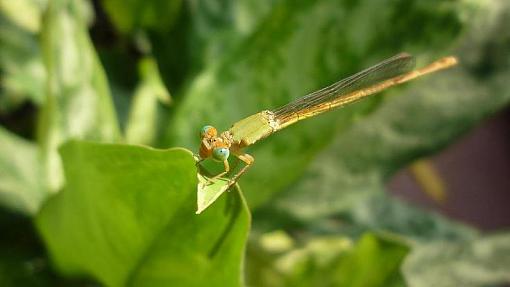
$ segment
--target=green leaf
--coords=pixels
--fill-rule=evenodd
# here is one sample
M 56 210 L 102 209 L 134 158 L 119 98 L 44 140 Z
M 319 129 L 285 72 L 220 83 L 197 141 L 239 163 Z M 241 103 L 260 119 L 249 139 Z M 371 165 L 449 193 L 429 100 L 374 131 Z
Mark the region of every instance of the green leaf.
M 34 214 L 38 209 L 46 194 L 42 188 L 40 181 L 41 175 L 40 165 L 38 160 L 37 147 L 32 143 L 20 138 L 1 127 L 0 128 L 0 141 L 2 144 L 0 151 L 0 204 L 5 207 L 26 214 Z
M 371 231 L 390 232 L 408 240 L 415 242 L 430 242 L 434 240 L 464 240 L 476 238 L 480 233 L 473 228 L 446 218 L 433 212 L 423 210 L 416 206 L 412 206 L 390 196 L 382 192 L 378 192 L 357 203 L 352 205 L 350 209 L 346 210 L 338 215 L 342 223 L 331 227 L 334 231 L 342 230 L 348 233 L 360 234 Z
M 45 181 L 48 190 L 54 192 L 63 186 L 63 181 L 61 164 L 57 149 L 61 143 L 71 138 L 87 139 L 106 142 L 118 141 L 120 137 L 119 129 L 106 78 L 88 34 L 87 25 L 88 6 L 84 6 L 87 2 L 64 0 L 51 0 L 48 4 L 48 8 L 44 17 L 42 33 L 42 48 L 47 77 L 46 99 L 40 115 L 39 128 L 39 139 L 42 149 L 42 158 L 44 163 Z
M 46 5 L 47 0 L 20 0 L 14 1 L 2 0 L 0 3 L 0 11 L 5 15 L 13 22 L 24 29 L 33 33 L 38 32 L 40 28 L 41 24 L 42 13 Z
M 209 182 L 208 177 L 203 176 L 200 172 L 197 172 L 198 181 L 197 188 L 197 208 L 196 213 L 199 214 L 216 201 L 224 192 L 228 190 L 230 186 L 229 179 L 225 178 L 220 178 L 216 179 L 211 183 Z
M 67 185 L 63 191 L 51 199 L 38 216 L 36 222 L 58 270 L 67 275 L 90 275 L 106 286 L 237 286 L 241 284 L 244 247 L 250 223 L 250 215 L 241 194 L 237 192 L 227 193 L 200 215 L 195 215 L 196 199 L 196 167 L 191 152 L 182 149 L 158 150 L 137 146 L 74 142 L 70 142 L 61 148 Z M 194 271 L 190 277 L 190 267 Z
M 419 4 L 415 1 L 398 1 L 391 4 L 362 1 L 354 5 L 349 1 L 324 1 L 294 1 L 290 4 L 284 2 L 276 4 L 267 17 L 263 18 L 255 30 L 221 58 L 207 66 L 191 83 L 170 123 L 166 139 L 166 143 L 197 149 L 196 133 L 202 125 L 211 124 L 221 130 L 227 129 L 238 120 L 265 109 L 272 109 L 367 66 L 408 47 L 417 52 L 443 47 L 457 37 L 461 27 L 460 15 L 469 4 L 462 2 L 457 5 L 441 4 L 442 10 L 432 10 L 441 1 L 429 1 L 425 4 Z M 256 161 L 252 169 L 240 179 L 240 183 L 246 193 L 251 206 L 258 207 L 298 178 L 312 158 L 330 142 L 335 134 L 351 124 L 353 118 L 370 110 L 378 100 L 372 99 L 291 127 L 257 144 L 249 152 L 253 152 Z M 399 41 L 394 41 L 392 31 L 401 29 L 406 23 L 398 22 L 405 13 L 407 22 L 417 15 L 428 20 L 416 23 L 417 29 L 434 32 L 420 34 L 418 39 L 415 34 L 399 35 Z M 366 22 L 360 19 L 371 19 L 373 30 L 367 30 Z M 443 30 L 443 26 L 454 27 Z
M 140 77 L 141 81 L 136 89 L 127 124 L 125 137 L 127 143 L 152 145 L 157 136 L 159 121 L 158 114 L 158 102 L 162 102 L 166 104 L 170 103 L 171 99 L 170 95 L 160 77 L 157 64 L 153 58 L 146 57 L 139 62 Z
M 353 251 L 342 260 L 336 269 L 335 286 L 348 286 L 352 287 L 359 286 L 367 287 L 372 286 L 404 286 L 400 272 L 400 266 L 402 261 L 409 251 L 409 249 L 404 243 L 393 240 L 377 237 L 371 234 L 365 234 L 359 241 Z
M 127 1 L 119 0 L 102 0 L 103 6 L 118 30 L 124 33 L 129 33 L 137 30 L 138 29 L 146 29 L 160 31 L 168 31 L 172 26 L 181 11 L 182 0 L 131 0 Z
M 6 113 L 19 105 L 28 99 L 38 105 L 43 102 L 44 94 L 44 86 L 46 78 L 40 50 L 37 41 L 37 36 L 34 34 L 15 25 L 0 14 L 0 70 L 2 74 L 0 101 L 0 113 Z M 17 2 L 15 1 L 3 1 L 6 2 Z
M 405 261 L 403 267 L 403 273 L 410 287 L 417 287 L 434 286 L 441 287 L 460 286 L 473 287 L 495 285 L 510 283 L 510 275 L 508 271 L 510 267 L 510 233 L 499 234 L 486 236 L 473 240 L 465 241 L 442 241 L 423 244 L 413 249 L 413 251 Z
M 271 235 L 272 240 L 265 234 L 259 237 L 259 241 L 251 246 L 249 250 L 248 275 L 250 286 L 335 286 L 350 287 L 361 286 L 366 287 L 375 286 L 404 286 L 399 266 L 410 249 L 404 243 L 389 237 L 367 233 L 362 236 L 355 244 L 348 237 L 336 235 L 307 236 L 307 240 L 302 246 L 281 252 L 273 247 L 280 245 L 282 240 L 281 236 Z
M 329 147 L 320 153 L 300 179 L 283 193 L 272 206 L 289 212 L 302 219 L 309 219 L 326 216 L 346 209 L 373 193 L 384 191 L 384 184 L 392 174 L 415 160 L 432 154 L 443 148 L 471 129 L 481 120 L 510 103 L 510 92 L 506 87 L 506 82 L 510 74 L 510 69 L 503 59 L 494 66 L 493 73 L 490 78 L 480 78 L 477 70 L 483 62 L 487 61 L 485 47 L 490 44 L 486 38 L 481 39 L 477 30 L 473 30 L 463 38 L 460 47 L 471 47 L 457 53 L 461 64 L 455 68 L 417 81 L 401 96 L 393 96 L 386 101 L 372 114 L 356 123 L 344 132 L 337 135 Z M 488 34 L 498 34 L 504 39 L 510 39 L 510 35 L 501 34 L 497 31 L 509 25 L 504 10 L 488 14 L 499 16 L 486 22 L 483 26 Z M 492 46 L 493 51 L 505 51 L 509 48 L 502 39 L 501 44 Z M 485 15 L 472 19 L 478 26 Z
M 196 213 L 199 214 L 211 205 L 226 191 L 228 191 L 235 189 L 241 190 L 236 180 L 237 176 L 245 166 L 245 163 L 238 159 L 237 158 L 229 160 L 230 171 L 220 177 L 216 177 L 225 171 L 223 163 L 202 161 L 195 155 L 194 155 L 197 165 L 197 176 L 198 180 L 197 189 L 197 209 Z
M 223 0 L 219 1 L 198 1 L 189 7 L 192 16 L 190 21 L 192 21 L 190 37 L 193 49 L 190 52 L 194 61 L 191 63 L 197 68 L 201 68 L 205 64 L 211 64 L 220 60 L 227 55 L 248 36 L 254 32 L 263 21 L 271 12 L 275 5 L 279 1 L 269 0 L 240 0 L 236 1 Z

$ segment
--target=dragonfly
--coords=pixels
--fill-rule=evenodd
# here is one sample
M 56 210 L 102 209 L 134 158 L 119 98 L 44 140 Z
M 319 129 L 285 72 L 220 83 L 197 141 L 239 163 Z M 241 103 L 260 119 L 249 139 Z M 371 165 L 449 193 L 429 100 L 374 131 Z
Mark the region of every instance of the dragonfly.
M 247 117 L 233 124 L 231 128 L 219 134 L 216 128 L 210 125 L 204 126 L 199 133 L 201 141 L 199 151 L 198 163 L 209 158 L 224 164 L 224 171 L 210 178 L 209 182 L 226 175 L 230 170 L 228 159 L 231 154 L 246 164 L 229 180 L 229 186 L 233 185 L 238 179 L 255 161 L 254 157 L 243 150 L 248 147 L 282 129 L 297 122 L 358 101 L 392 87 L 431 73 L 451 67 L 457 64 L 457 59 L 452 56 L 445 57 L 435 61 L 419 69 L 415 69 L 415 58 L 407 53 L 400 53 L 366 69 L 321 89 L 308 94 L 276 109 L 263 111 Z

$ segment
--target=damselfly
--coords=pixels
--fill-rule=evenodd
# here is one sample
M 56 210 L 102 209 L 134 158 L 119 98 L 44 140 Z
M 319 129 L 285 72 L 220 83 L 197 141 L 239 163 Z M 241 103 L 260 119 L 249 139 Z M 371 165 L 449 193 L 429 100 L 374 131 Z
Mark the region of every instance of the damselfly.
M 373 66 L 324 88 L 316 91 L 283 106 L 272 110 L 265 110 L 241 120 L 237 122 L 228 130 L 219 134 L 213 126 L 204 126 L 201 131 L 201 144 L 199 153 L 200 161 L 210 158 L 224 163 L 224 171 L 208 180 L 212 180 L 228 173 L 230 169 L 228 158 L 231 153 L 246 164 L 229 180 L 231 186 L 254 162 L 254 157 L 242 151 L 244 148 L 296 122 L 357 101 L 391 87 L 414 79 L 455 65 L 457 61 L 455 57 L 446 57 L 438 60 L 422 68 L 414 70 L 415 58 L 406 53 L 400 53 Z

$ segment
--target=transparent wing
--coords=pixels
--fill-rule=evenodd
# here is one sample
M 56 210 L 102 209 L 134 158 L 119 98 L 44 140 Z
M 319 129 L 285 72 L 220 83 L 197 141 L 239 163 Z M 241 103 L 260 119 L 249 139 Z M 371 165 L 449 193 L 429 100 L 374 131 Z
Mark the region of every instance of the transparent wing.
M 286 122 L 295 122 L 297 117 L 302 114 L 307 114 L 308 111 L 313 111 L 317 107 L 323 106 L 326 103 L 336 101 L 340 98 L 353 92 L 368 87 L 372 86 L 378 83 L 407 73 L 414 69 L 415 63 L 415 58 L 406 53 L 400 53 L 373 66 L 324 88 L 311 93 L 290 103 L 272 111 L 282 126 L 286 126 Z M 321 112 L 325 110 L 321 109 Z

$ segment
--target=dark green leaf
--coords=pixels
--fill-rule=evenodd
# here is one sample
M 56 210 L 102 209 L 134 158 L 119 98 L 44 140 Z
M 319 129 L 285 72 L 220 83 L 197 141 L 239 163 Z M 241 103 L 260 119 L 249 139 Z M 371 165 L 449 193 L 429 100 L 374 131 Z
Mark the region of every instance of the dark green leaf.
M 182 1 L 180 0 L 131 0 L 127 1 L 119 0 L 102 0 L 103 6 L 108 13 L 112 21 L 121 32 L 126 33 L 132 32 L 138 29 L 150 29 L 158 31 L 168 31 L 178 16 L 181 9 Z
M 50 287 L 63 286 L 67 287 L 90 286 L 85 284 L 85 282 L 65 280 L 55 274 L 51 268 L 49 260 L 45 255 L 45 251 L 33 226 L 32 219 L 18 214 L 7 212 L 3 209 L 0 209 L 0 229 L 2 232 L 0 239 L 0 286 L 4 287 L 19 286 L 41 287 L 46 286 Z
M 43 273 L 37 270 L 42 261 L 40 258 L 32 258 L 22 250 L 12 250 L 12 245 L 10 250 L 0 250 L 0 286 L 32 286 L 34 287 L 51 286 L 48 274 Z

